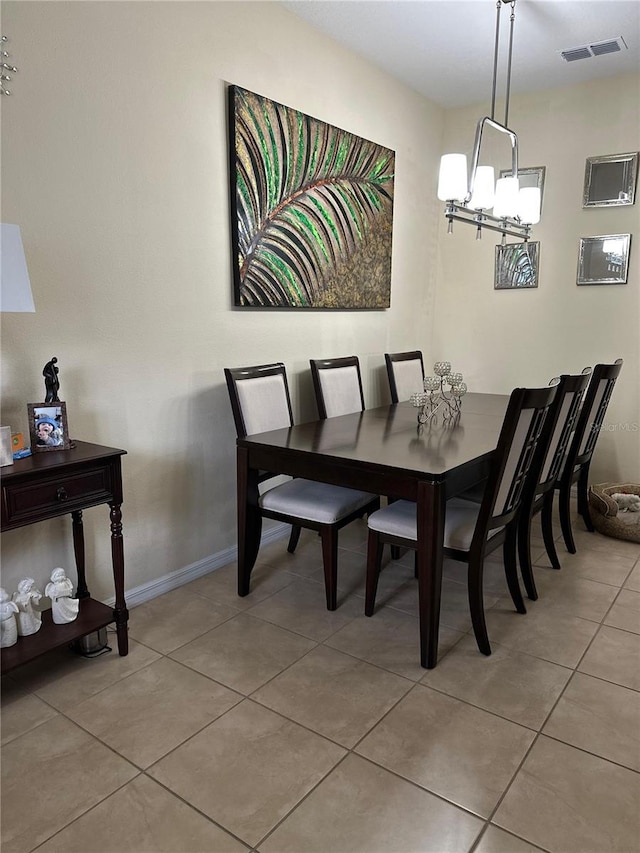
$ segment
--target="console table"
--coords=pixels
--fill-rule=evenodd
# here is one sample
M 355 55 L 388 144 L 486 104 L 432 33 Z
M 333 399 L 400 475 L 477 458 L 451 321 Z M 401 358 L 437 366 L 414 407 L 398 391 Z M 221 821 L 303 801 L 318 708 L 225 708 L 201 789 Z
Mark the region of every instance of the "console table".
M 77 620 L 63 625 L 53 624 L 50 609 L 43 612 L 42 626 L 36 634 L 18 638 L 16 645 L 1 649 L 1 669 L 3 673 L 28 662 L 54 648 L 62 646 L 115 622 L 119 654 L 124 657 L 128 652 L 128 615 L 124 595 L 124 558 L 121 515 L 122 493 L 121 458 L 127 451 L 76 441 L 69 450 L 37 452 L 2 469 L 1 490 L 1 528 L 3 532 L 71 513 L 74 551 L 77 570 L 77 598 L 81 601 Z M 115 607 L 111 608 L 91 598 L 86 584 L 84 537 L 82 515 L 83 509 L 107 503 L 110 508 L 111 548 L 115 593 Z

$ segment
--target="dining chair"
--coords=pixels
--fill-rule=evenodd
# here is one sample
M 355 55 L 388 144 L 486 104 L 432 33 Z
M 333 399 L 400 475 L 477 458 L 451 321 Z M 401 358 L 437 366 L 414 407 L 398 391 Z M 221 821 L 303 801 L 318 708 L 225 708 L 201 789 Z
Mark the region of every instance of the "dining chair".
M 541 440 L 524 489 L 518 525 L 518 554 L 522 578 L 528 597 L 535 601 L 538 597 L 533 573 L 530 542 L 532 521 L 535 515 L 540 513 L 543 538 L 547 554 L 553 568 L 560 569 L 560 564 L 555 546 L 553 530 L 553 512 L 554 491 L 576 423 L 583 397 L 591 375 L 591 368 L 586 368 L 581 374 L 573 375 L 565 374 L 551 382 L 557 383 L 557 392 L 549 411 Z
M 589 514 L 588 497 L 588 482 L 589 470 L 595 446 L 601 430 L 605 415 L 616 381 L 622 369 L 623 359 L 618 359 L 612 364 L 598 364 L 594 367 L 589 384 L 584 395 L 584 399 L 564 463 L 555 487 L 559 494 L 558 508 L 563 538 L 567 549 L 571 553 L 576 553 L 571 521 L 570 502 L 572 484 L 577 483 L 577 507 L 588 531 L 593 532 L 594 528 Z
M 424 370 L 423 359 L 421 351 L 410 351 L 395 353 L 385 353 L 385 360 L 392 404 L 411 399 L 411 394 L 423 391 Z
M 492 654 L 484 614 L 483 595 L 483 569 L 485 557 L 503 544 L 506 581 L 516 610 L 521 613 L 526 612 L 518 581 L 516 551 L 518 517 L 527 475 L 543 432 L 546 417 L 556 393 L 556 386 L 534 389 L 516 388 L 511 394 L 496 449 L 492 454 L 486 488 L 481 504 L 457 498 L 447 500 L 443 544 L 444 556 L 468 563 L 468 598 L 472 623 L 479 650 L 486 655 Z M 365 615 L 373 615 L 383 548 L 385 542 L 415 550 L 417 545 L 417 515 L 415 502 L 399 500 L 373 513 L 369 518 Z
M 318 411 L 320 419 L 363 411 L 365 407 L 359 361 L 356 355 L 330 359 L 310 360 L 312 376 Z M 394 560 L 400 559 L 401 551 L 396 546 L 392 546 L 391 553 Z
M 359 361 L 356 355 L 329 359 L 311 359 L 310 363 L 314 389 L 319 416 L 322 419 L 361 411 L 365 408 Z
M 292 531 L 287 550 L 293 554 L 302 528 L 316 530 L 321 536 L 327 610 L 335 610 L 337 605 L 337 577 L 338 531 L 352 521 L 379 508 L 379 498 L 369 493 L 301 478 L 295 478 L 264 490 L 257 500 L 261 516 L 291 524 Z M 224 370 L 235 424 L 238 437 L 293 426 L 293 419 L 289 390 L 284 363 L 276 363 L 242 368 L 228 368 Z M 278 476 L 278 472 L 261 472 L 258 479 L 261 485 Z

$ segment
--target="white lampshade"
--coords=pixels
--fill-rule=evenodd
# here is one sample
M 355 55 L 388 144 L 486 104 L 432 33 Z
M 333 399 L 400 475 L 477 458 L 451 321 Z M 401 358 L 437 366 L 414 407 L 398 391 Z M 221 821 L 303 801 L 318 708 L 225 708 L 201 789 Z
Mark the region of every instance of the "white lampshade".
M 34 312 L 35 310 L 19 226 L 12 224 L 0 224 L 0 312 Z
M 519 203 L 519 217 L 522 223 L 532 225 L 536 224 L 540 221 L 541 209 L 541 195 L 540 188 L 536 187 L 524 187 L 519 190 L 518 205 Z
M 446 154 L 441 157 L 438 186 L 438 198 L 443 201 L 453 200 L 456 201 L 464 201 L 467 194 L 467 159 L 465 154 Z
M 519 200 L 519 178 L 511 176 L 498 179 L 496 183 L 496 188 L 493 215 L 498 218 L 511 218 L 518 215 L 519 209 L 518 198 Z
M 495 196 L 495 177 L 494 168 L 489 166 L 478 166 L 475 175 L 473 191 L 469 206 L 471 209 L 478 210 L 482 209 L 489 210 L 493 207 Z

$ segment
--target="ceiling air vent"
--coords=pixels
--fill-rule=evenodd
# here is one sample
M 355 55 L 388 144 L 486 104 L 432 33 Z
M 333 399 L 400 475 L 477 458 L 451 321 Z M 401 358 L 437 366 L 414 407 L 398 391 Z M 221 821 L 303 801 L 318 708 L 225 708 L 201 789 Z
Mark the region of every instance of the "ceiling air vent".
M 562 51 L 561 55 L 566 62 L 571 62 L 582 59 L 590 58 L 592 55 L 588 47 L 580 47 Z
M 561 51 L 561 55 L 564 60 L 568 62 L 604 55 L 615 53 L 628 48 L 622 36 L 615 38 L 587 45 L 580 46 Z
M 590 45 L 591 50 L 594 56 L 598 56 L 618 52 L 624 48 L 626 49 L 626 45 L 622 37 L 600 42 Z

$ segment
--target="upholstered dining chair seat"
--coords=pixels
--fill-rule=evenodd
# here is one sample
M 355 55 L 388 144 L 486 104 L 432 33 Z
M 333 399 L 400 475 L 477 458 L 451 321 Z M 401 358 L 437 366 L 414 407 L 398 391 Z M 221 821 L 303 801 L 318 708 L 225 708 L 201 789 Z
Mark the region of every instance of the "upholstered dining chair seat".
M 343 518 L 370 504 L 377 497 L 371 494 L 343 487 L 301 479 L 293 479 L 266 491 L 259 499 L 260 507 L 265 510 L 320 524 L 334 524 Z
M 293 554 L 299 540 L 301 528 L 316 530 L 321 539 L 327 609 L 333 611 L 337 606 L 338 533 L 341 528 L 355 520 L 376 510 L 380 505 L 379 497 L 366 492 L 311 481 L 301 478 L 280 482 L 282 476 L 277 471 L 257 472 L 257 483 L 262 489 L 262 494 L 256 498 L 259 518 L 254 522 L 259 532 L 263 517 L 292 524 L 287 551 Z M 281 363 L 224 369 L 225 376 L 238 437 L 293 426 L 293 417 L 285 366 Z
M 443 544 L 445 548 L 465 551 L 469 551 L 476 526 L 480 508 L 479 504 L 456 498 L 447 501 Z M 368 520 L 369 528 L 385 535 L 413 541 L 417 540 L 417 525 L 416 504 L 410 501 L 399 500 L 371 514 Z M 489 539 L 500 532 L 503 528 L 496 528 L 488 532 Z

